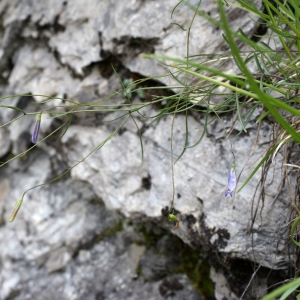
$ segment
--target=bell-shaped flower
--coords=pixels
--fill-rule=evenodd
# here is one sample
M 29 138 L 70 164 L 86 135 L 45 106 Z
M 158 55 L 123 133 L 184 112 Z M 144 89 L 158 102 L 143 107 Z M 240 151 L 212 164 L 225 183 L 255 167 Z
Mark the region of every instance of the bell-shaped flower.
M 233 197 L 233 193 L 236 187 L 236 178 L 235 167 L 235 163 L 233 163 L 229 172 L 228 177 L 228 188 L 225 193 L 225 197 L 228 196 Z
M 40 113 L 37 117 L 34 129 L 32 136 L 32 143 L 36 144 L 34 143 L 36 143 L 38 138 L 38 134 L 40 129 L 41 118 L 41 114 Z

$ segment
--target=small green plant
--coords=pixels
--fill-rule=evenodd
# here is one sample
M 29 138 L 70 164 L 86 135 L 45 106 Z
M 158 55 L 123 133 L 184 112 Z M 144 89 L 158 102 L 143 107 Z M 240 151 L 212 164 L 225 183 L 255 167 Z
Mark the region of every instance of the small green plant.
M 145 93 L 143 89 L 136 89 L 136 84 L 131 80 L 133 79 L 125 79 L 123 82 L 124 91 L 123 92 L 123 96 L 127 98 L 132 99 L 133 93 L 136 93 L 137 95 L 140 99 L 144 99 L 145 97 Z

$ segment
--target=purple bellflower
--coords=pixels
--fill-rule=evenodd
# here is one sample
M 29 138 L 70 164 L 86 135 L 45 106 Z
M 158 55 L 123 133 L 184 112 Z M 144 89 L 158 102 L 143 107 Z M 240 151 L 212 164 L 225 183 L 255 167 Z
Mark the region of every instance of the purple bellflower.
M 235 164 L 234 162 L 231 166 L 231 168 L 228 175 L 228 188 L 225 193 L 225 197 L 229 196 L 232 197 L 233 197 L 233 193 L 236 187 L 236 179 L 235 168 Z
M 38 134 L 40 129 L 41 118 L 41 114 L 40 113 L 37 117 L 36 122 L 34 127 L 34 131 L 32 135 L 32 143 L 36 144 L 34 143 L 36 143 L 38 138 Z

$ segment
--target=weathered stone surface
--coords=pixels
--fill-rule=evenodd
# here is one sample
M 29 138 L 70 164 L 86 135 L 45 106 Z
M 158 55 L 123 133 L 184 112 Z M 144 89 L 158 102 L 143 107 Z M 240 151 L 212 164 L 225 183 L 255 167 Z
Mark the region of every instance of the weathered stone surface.
M 30 176 L 24 176 L 24 171 L 20 170 L 1 181 L 1 228 L 0 233 L 1 267 L 0 276 L 1 282 L 0 299 L 112 299 L 138 299 L 164 299 L 164 295 L 168 293 L 174 295 L 174 299 L 201 299 L 186 276 L 182 274 L 172 275 L 167 270 L 161 280 L 143 284 L 142 278 L 136 274 L 141 258 L 146 250 L 146 246 L 137 246 L 136 242 L 145 243 L 144 236 L 131 230 L 120 231 L 121 218 L 114 213 L 106 210 L 101 201 L 97 198 L 89 184 L 69 179 L 51 186 L 41 188 L 25 196 L 24 205 L 21 209 L 15 222 L 10 224 L 6 223 L 14 203 L 4 199 L 17 199 L 20 184 L 25 189 L 45 181 L 51 173 L 49 157 L 40 151 L 34 150 L 35 157 L 28 161 L 24 166 Z M 169 255 L 166 243 L 160 242 L 160 248 L 163 255 Z M 3 169 L 0 174 L 6 177 Z M 174 283 L 168 285 L 165 281 Z
M 158 253 L 147 246 L 143 238 L 130 227 L 116 233 L 114 228 L 121 218 L 114 212 L 107 211 L 103 205 L 133 220 L 153 221 L 165 228 L 172 229 L 166 217 L 171 204 L 172 194 L 170 143 L 172 116 L 168 115 L 150 125 L 137 114 L 133 115 L 141 131 L 146 155 L 142 165 L 140 142 L 135 125 L 130 118 L 119 133 L 75 168 L 64 180 L 29 192 L 15 222 L 7 225 L 7 220 L 15 202 L 25 190 L 54 178 L 86 156 L 115 130 L 121 121 L 107 122 L 121 115 L 117 113 L 85 113 L 75 114 L 71 125 L 62 139 L 57 135 L 40 144 L 27 155 L 1 168 L 0 197 L 0 223 L 1 299 L 52 299 L 54 294 L 60 299 L 162 299 L 173 295 L 173 299 L 201 299 L 185 274 L 171 274 L 166 271 L 179 263 L 174 251 L 169 257 L 167 252 Z M 122 87 L 111 69 L 112 62 L 123 80 L 137 73 L 141 76 L 152 76 L 168 72 L 167 68 L 153 61 L 144 59 L 138 54 L 145 52 L 180 57 L 185 57 L 187 33 L 171 22 L 177 23 L 187 29 L 194 13 L 183 5 L 177 7 L 171 20 L 171 11 L 178 1 L 80 1 L 6 1 L 0 2 L 0 12 L 3 31 L 0 48 L 0 66 L 2 94 L 33 93 L 67 98 L 84 104 L 106 96 Z M 189 149 L 175 165 L 175 214 L 180 214 L 180 226 L 174 233 L 197 250 L 205 257 L 236 259 L 255 262 L 259 265 L 274 269 L 287 268 L 291 254 L 283 243 L 273 242 L 285 236 L 276 229 L 286 223 L 289 200 L 285 193 L 273 201 L 284 175 L 280 163 L 282 156 L 278 153 L 266 180 L 264 203 L 259 200 L 259 191 L 255 194 L 260 177 L 258 172 L 244 189 L 232 199 L 224 198 L 227 182 L 227 175 L 233 159 L 225 131 L 231 129 L 234 116 L 228 115 L 208 127 L 205 137 L 197 147 Z M 242 128 L 237 122 L 231 136 L 240 185 L 252 171 L 255 164 L 267 148 L 272 129 L 268 123 L 263 123 L 258 133 L 255 122 L 259 114 L 255 113 L 247 126 L 247 133 L 238 134 Z M 30 138 L 35 116 L 27 115 L 0 131 L 0 156 L 3 161 L 31 147 Z M 227 52 L 226 44 L 222 38 L 222 32 L 203 18 L 197 17 L 192 28 L 190 42 L 190 54 Z M 235 291 L 227 281 L 228 273 L 223 273 L 214 265 L 210 275 L 216 283 L 216 299 L 239 297 L 249 278 Z M 37 106 L 44 96 L 8 98 L 1 104 L 16 106 L 29 113 L 39 109 L 65 105 L 64 101 L 57 99 L 42 106 Z M 229 8 L 228 14 L 232 28 L 240 28 L 250 37 L 257 27 L 245 13 Z M 175 120 L 173 153 L 176 160 L 185 144 L 185 116 L 177 115 Z M 189 144 L 194 145 L 201 135 L 205 116 L 194 112 L 189 118 Z M 43 117 L 39 141 L 61 125 L 60 120 L 50 119 L 46 113 Z M 2 125 L 21 114 L 9 108 L 0 108 L 0 117 Z M 218 15 L 215 1 L 203 1 L 201 8 L 216 19 Z M 145 116 L 156 115 L 155 106 L 143 109 Z M 106 103 L 124 103 L 124 99 L 118 95 Z M 172 84 L 172 78 L 160 78 L 161 83 Z M 226 67 L 229 72 L 237 72 L 229 63 Z M 136 269 L 140 266 L 145 266 L 138 275 Z M 268 283 L 263 283 L 258 289 L 263 290 Z M 64 111 L 63 107 L 57 107 L 57 111 Z M 140 99 L 134 98 L 134 103 L 139 103 Z
M 178 26 L 170 23 L 176 23 L 185 28 L 189 27 L 194 12 L 183 5 L 179 5 L 174 11 L 171 18 L 171 12 L 178 2 L 174 0 L 164 1 L 140 1 L 136 0 L 125 3 L 120 0 L 112 2 L 108 0 L 83 2 L 78 0 L 71 3 L 58 1 L 48 2 L 41 2 L 34 5 L 25 1 L 19 1 L 14 5 L 5 1 L 0 8 L 4 16 L 3 21 L 7 31 L 11 30 L 18 24 L 26 24 L 25 29 L 15 33 L 16 37 L 23 37 L 45 38 L 49 40 L 47 46 L 58 54 L 54 58 L 61 64 L 67 66 L 78 75 L 84 75 L 83 68 L 104 59 L 109 55 L 116 55 L 130 71 L 139 73 L 144 76 L 153 76 L 167 73 L 168 69 L 153 61 L 143 59 L 138 55 L 143 52 L 167 55 L 181 58 L 186 55 L 186 43 L 187 33 Z M 203 53 L 220 53 L 228 50 L 226 43 L 222 38 L 222 31 L 202 17 L 198 17 L 194 21 L 190 36 L 190 55 L 197 55 Z M 252 35 L 257 26 L 244 11 L 229 8 L 228 15 L 231 27 L 236 30 L 242 27 L 245 34 Z M 218 19 L 218 10 L 215 2 L 206 1 L 201 4 L 201 10 Z M 172 81 L 170 77 L 160 78 L 167 83 Z M 49 57 L 41 60 L 50 65 Z M 31 59 L 23 59 L 24 66 Z M 9 44 L 4 37 L 3 45 Z M 192 5 L 197 5 L 196 1 L 191 1 Z M 261 5 L 261 1 L 256 1 L 257 5 Z M 37 91 L 32 86 L 31 92 Z M 23 66 L 19 63 L 15 67 Z M 42 88 L 39 84 L 38 92 Z M 31 63 L 26 67 L 32 67 Z M 15 72 L 20 72 L 15 68 Z
M 227 182 L 227 172 L 233 159 L 229 141 L 223 137 L 217 139 L 213 137 L 204 139 L 197 147 L 189 150 L 175 165 L 175 187 L 176 191 L 175 208 L 182 216 L 183 220 L 179 230 L 175 232 L 184 239 L 189 240 L 189 230 L 198 232 L 199 244 L 205 235 L 212 247 L 235 257 L 255 260 L 265 266 L 279 268 L 289 260 L 283 248 L 276 249 L 276 245 L 268 242 L 270 234 L 277 228 L 277 224 L 284 223 L 285 217 L 281 213 L 288 202 L 284 196 L 280 197 L 273 203 L 277 190 L 267 185 L 266 190 L 267 194 L 261 216 L 254 224 L 255 235 L 247 233 L 251 225 L 251 219 L 252 195 L 260 178 L 260 174 L 256 174 L 246 187 L 232 199 L 224 198 Z M 160 218 L 165 207 L 170 207 L 172 194 L 169 143 L 172 116 L 162 118 L 157 124 L 146 129 L 143 136 L 145 145 L 145 159 L 141 166 L 141 152 L 138 135 L 132 124 L 125 125 L 126 131 L 121 135 L 117 135 L 104 147 L 71 171 L 72 177 L 90 182 L 98 196 L 102 198 L 108 207 L 119 211 L 129 217 L 145 216 L 155 218 Z M 265 151 L 271 130 L 266 124 L 260 132 L 256 150 L 251 158 L 252 147 L 255 143 L 257 132 L 250 129 L 247 134 L 231 138 L 236 159 L 238 173 L 244 169 L 238 182 L 243 183 L 253 169 L 249 168 Z M 86 131 L 85 127 L 71 126 L 62 140 L 65 144 L 75 143 L 77 147 L 67 151 L 65 156 L 70 162 L 80 160 L 111 133 L 104 126 Z M 184 116 L 176 116 L 174 132 L 174 150 L 175 158 L 180 154 L 184 146 L 185 137 Z M 189 139 L 191 145 L 195 143 L 201 134 L 201 130 L 196 130 L 201 125 L 190 117 L 188 127 L 196 129 L 190 132 Z M 272 180 L 274 185 L 279 187 L 281 179 L 279 163 L 278 166 L 268 178 L 267 182 Z M 151 185 L 150 189 L 143 188 L 143 178 L 151 178 Z M 193 225 L 188 220 L 184 221 L 184 216 L 191 216 L 195 219 Z M 218 136 L 218 130 L 225 130 L 220 126 L 212 131 L 214 137 Z M 253 239 L 258 243 L 254 245 L 255 251 L 255 259 L 252 255 Z M 194 240 L 190 240 L 190 245 L 198 242 Z M 228 123 L 224 125 L 229 128 L 232 124 Z M 254 204 L 258 201 L 255 197 Z M 258 207 L 259 212 L 262 203 Z

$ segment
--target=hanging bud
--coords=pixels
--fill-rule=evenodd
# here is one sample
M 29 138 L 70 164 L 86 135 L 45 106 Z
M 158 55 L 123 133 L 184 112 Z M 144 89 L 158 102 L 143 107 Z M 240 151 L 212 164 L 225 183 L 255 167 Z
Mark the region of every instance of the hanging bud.
M 38 135 L 40 128 L 41 119 L 41 115 L 40 113 L 37 117 L 34 129 L 32 136 L 32 143 L 34 143 L 34 145 L 37 141 Z
M 236 187 L 236 180 L 235 167 L 235 163 L 233 163 L 229 172 L 228 177 L 228 188 L 225 193 L 225 197 L 228 196 L 233 197 L 233 193 Z
M 179 218 L 172 213 L 170 213 L 169 212 L 168 217 L 169 222 L 175 222 L 175 227 L 172 229 L 175 230 L 179 227 L 179 222 L 180 222 Z
M 22 204 L 23 200 L 23 198 L 21 198 L 16 204 L 9 218 L 9 221 L 12 222 L 13 222 Z

